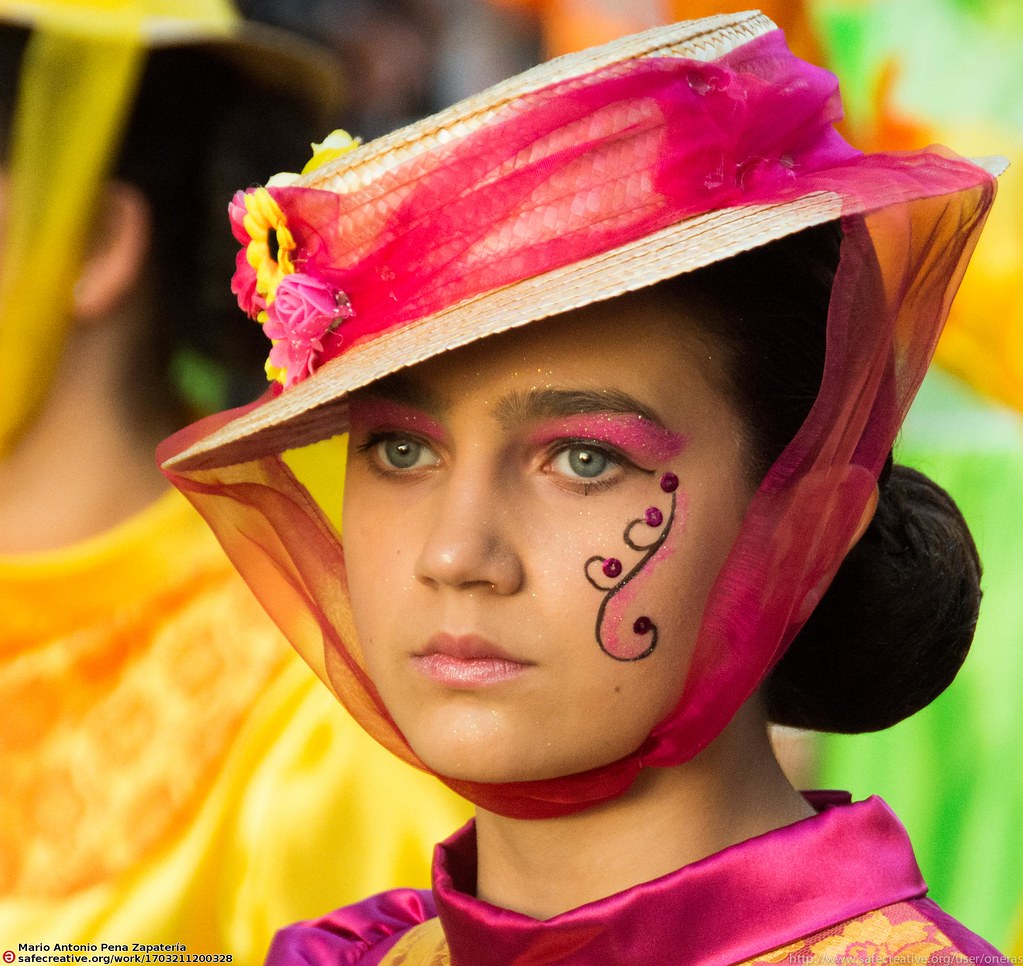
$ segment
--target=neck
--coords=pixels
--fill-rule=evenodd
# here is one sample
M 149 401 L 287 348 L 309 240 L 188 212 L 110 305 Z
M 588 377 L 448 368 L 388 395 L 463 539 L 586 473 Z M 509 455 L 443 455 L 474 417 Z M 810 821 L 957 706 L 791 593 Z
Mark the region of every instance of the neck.
M 696 758 L 674 769 L 644 768 L 629 792 L 612 802 L 558 819 L 532 820 L 511 819 L 481 810 L 477 812 L 478 898 L 542 920 L 669 873 L 736 843 L 808 817 L 813 811 L 785 777 L 772 752 L 765 723 L 754 701 L 750 701 L 722 734 Z
M 122 337 L 115 325 L 73 329 L 51 391 L 43 405 L 12 450 L 0 462 L 0 553 L 17 554 L 57 549 L 98 534 L 145 508 L 162 494 L 167 487 L 155 465 L 153 451 L 164 427 L 153 427 L 151 432 L 140 430 L 131 416 L 121 385 L 119 365 L 125 362 L 121 346 Z

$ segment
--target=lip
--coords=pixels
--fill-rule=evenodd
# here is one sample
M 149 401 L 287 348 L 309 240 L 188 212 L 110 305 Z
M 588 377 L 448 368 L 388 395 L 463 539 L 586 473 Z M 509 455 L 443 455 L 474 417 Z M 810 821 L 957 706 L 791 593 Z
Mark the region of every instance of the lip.
M 533 663 L 515 658 L 496 644 L 476 635 L 455 635 L 440 633 L 430 638 L 425 647 L 411 656 L 413 667 L 422 675 L 435 683 L 451 688 L 468 690 L 491 686 L 516 679 L 533 667 Z

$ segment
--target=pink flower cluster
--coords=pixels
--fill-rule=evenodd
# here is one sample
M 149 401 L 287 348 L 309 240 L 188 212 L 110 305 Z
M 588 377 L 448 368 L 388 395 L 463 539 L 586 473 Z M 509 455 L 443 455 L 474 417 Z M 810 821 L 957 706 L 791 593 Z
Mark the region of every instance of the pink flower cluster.
M 345 320 L 354 316 L 354 311 L 344 293 L 330 285 L 303 273 L 297 272 L 284 277 L 277 287 L 273 301 L 266 307 L 267 319 L 263 326 L 264 333 L 274 342 L 269 358 L 272 365 L 286 371 L 285 388 L 304 379 L 314 371 L 324 350 L 323 340 Z

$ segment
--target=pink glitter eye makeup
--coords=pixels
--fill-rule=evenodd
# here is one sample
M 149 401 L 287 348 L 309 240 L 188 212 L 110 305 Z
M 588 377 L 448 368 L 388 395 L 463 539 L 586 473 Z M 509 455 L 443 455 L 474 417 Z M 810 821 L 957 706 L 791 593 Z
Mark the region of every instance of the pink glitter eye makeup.
M 353 399 L 350 410 L 350 431 L 354 439 L 363 438 L 372 433 L 390 431 L 390 435 L 399 436 L 406 433 L 443 442 L 447 441 L 448 435 L 444 427 L 426 414 L 422 409 L 382 397 L 368 396 Z
M 428 470 L 441 462 L 437 446 L 446 440 L 447 434 L 443 427 L 418 408 L 385 398 L 369 396 L 354 399 L 350 411 L 350 438 L 355 451 L 366 456 L 373 471 L 382 478 L 394 480 L 418 478 L 417 471 Z
M 530 437 L 531 444 L 542 446 L 555 444 L 559 439 L 577 439 L 583 447 L 583 441 L 590 441 L 599 452 L 600 444 L 615 449 L 641 468 L 651 467 L 677 456 L 685 446 L 686 438 L 672 432 L 657 422 L 638 414 L 606 412 L 581 414 L 543 423 Z

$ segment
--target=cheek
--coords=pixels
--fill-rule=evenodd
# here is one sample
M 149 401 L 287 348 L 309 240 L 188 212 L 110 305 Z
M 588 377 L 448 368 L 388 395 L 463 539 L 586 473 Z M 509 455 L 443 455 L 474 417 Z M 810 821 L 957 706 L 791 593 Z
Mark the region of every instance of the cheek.
M 646 508 L 625 519 L 617 535 L 587 557 L 585 569 L 587 585 L 585 609 L 575 611 L 589 619 L 588 644 L 608 678 L 618 682 L 639 715 L 653 725 L 672 710 L 684 688 L 710 588 L 734 538 L 733 527 L 722 527 L 721 520 L 700 501 L 691 511 L 689 495 L 671 479 L 667 492 L 656 491 Z
M 655 664 L 657 685 L 676 697 L 684 677 L 700 614 L 692 612 L 686 588 L 693 579 L 686 540 L 687 502 L 683 493 L 665 493 L 656 487 L 616 514 L 603 512 L 569 532 L 566 527 L 551 543 L 539 573 L 543 586 L 537 601 L 546 601 L 543 625 L 556 630 L 560 639 L 577 641 L 573 649 L 605 681 L 623 682 L 629 690 L 629 682 L 647 677 L 643 665 Z
M 618 661 L 637 661 L 650 657 L 659 645 L 663 617 L 657 612 L 665 610 L 659 604 L 665 588 L 665 575 L 676 572 L 677 568 L 668 564 L 677 554 L 685 524 L 686 498 L 677 492 L 678 480 L 672 473 L 665 473 L 661 479 L 661 490 L 656 500 L 625 524 L 621 538 L 621 556 L 597 555 L 587 560 L 586 575 L 592 587 L 603 595 L 598 611 L 596 629 L 597 642 L 606 655 Z M 648 604 L 654 605 L 654 611 L 649 611 Z M 669 577 L 667 587 L 674 583 Z
M 398 507 L 391 506 L 380 496 L 379 488 L 362 486 L 358 473 L 352 473 L 346 482 L 343 542 L 348 589 L 356 631 L 368 663 L 372 660 L 372 643 L 378 642 L 402 609 L 394 604 L 411 580 L 412 565 L 409 561 L 410 545 L 410 521 L 403 518 Z
M 560 669 L 559 730 L 576 735 L 580 758 L 572 770 L 584 770 L 631 753 L 679 702 L 689 669 L 700 616 L 683 589 L 690 578 L 685 544 L 685 515 L 677 513 L 671 529 L 633 527 L 634 545 L 647 549 L 633 549 L 622 540 L 629 520 L 624 520 L 602 550 L 601 558 L 608 559 L 612 548 L 623 566 L 617 582 L 605 576 L 601 562 L 591 563 L 584 573 L 583 564 L 595 548 L 575 545 L 574 566 L 585 580 L 574 587 L 557 622 L 547 622 L 549 627 L 557 628 L 561 642 L 574 642 Z M 585 579 L 594 570 L 604 590 Z

